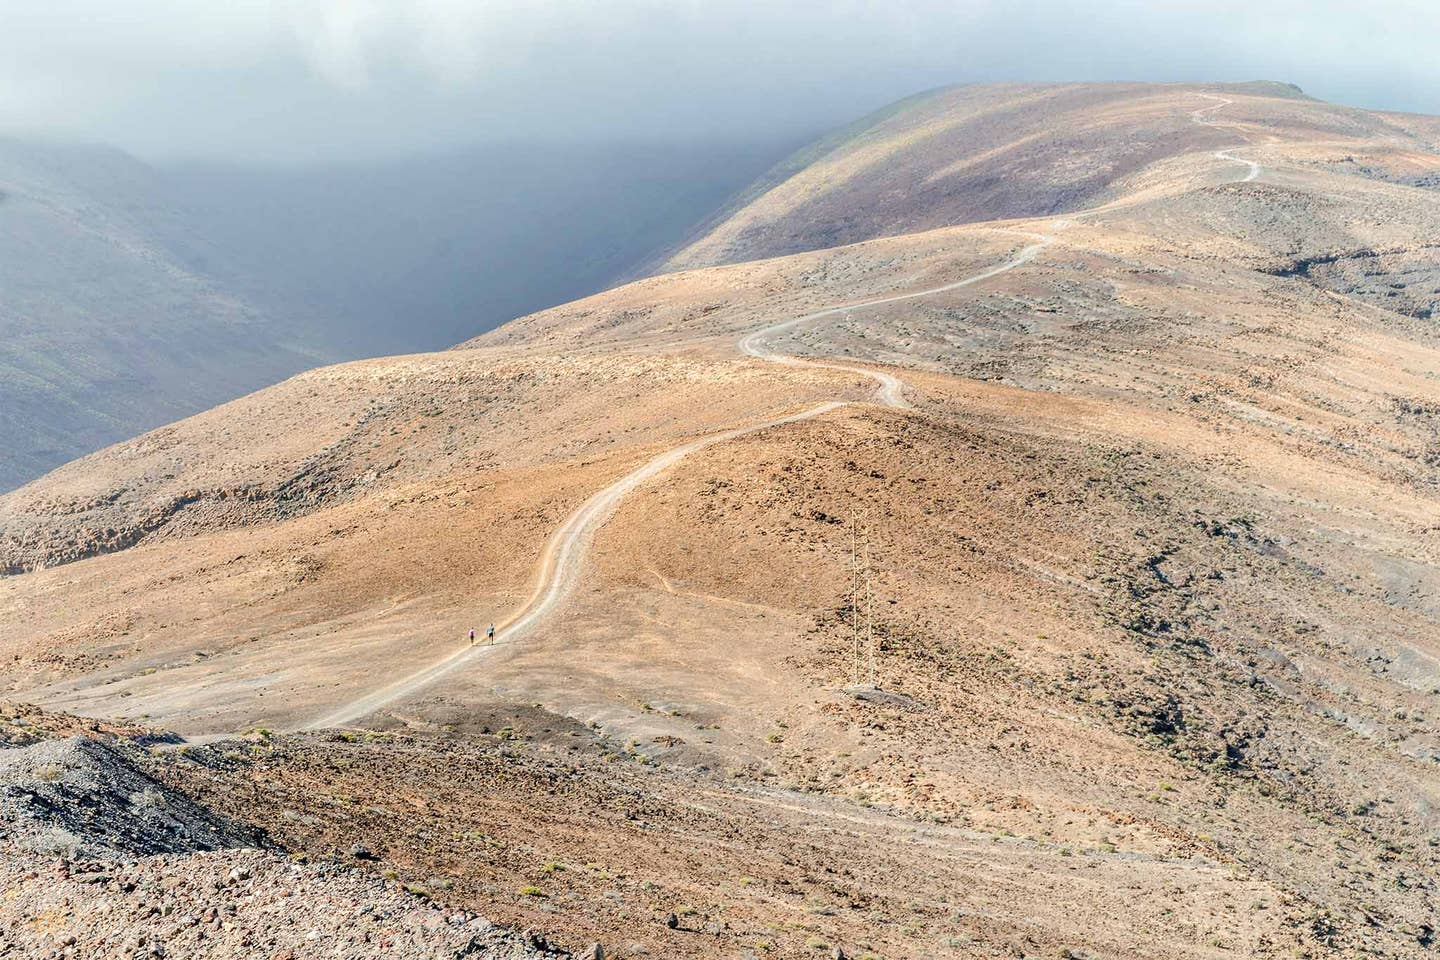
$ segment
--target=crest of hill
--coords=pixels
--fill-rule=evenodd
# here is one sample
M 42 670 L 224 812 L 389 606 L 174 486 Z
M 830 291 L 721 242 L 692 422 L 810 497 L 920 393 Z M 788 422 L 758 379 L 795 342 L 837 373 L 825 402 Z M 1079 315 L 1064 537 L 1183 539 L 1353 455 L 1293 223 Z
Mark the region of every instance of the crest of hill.
M 1268 82 L 1228 84 L 1091 83 L 967 85 L 941 88 L 909 97 L 853 123 L 789 157 L 704 224 L 658 268 L 664 272 L 778 256 L 965 223 L 1059 214 L 1093 206 L 1128 176 L 1164 159 L 1234 142 L 1231 131 L 1190 122 L 1190 112 L 1207 106 L 1205 96 L 1247 101 L 1248 109 L 1296 118 L 1323 129 L 1354 125 L 1355 117 L 1374 115 L 1313 100 L 1291 84 Z

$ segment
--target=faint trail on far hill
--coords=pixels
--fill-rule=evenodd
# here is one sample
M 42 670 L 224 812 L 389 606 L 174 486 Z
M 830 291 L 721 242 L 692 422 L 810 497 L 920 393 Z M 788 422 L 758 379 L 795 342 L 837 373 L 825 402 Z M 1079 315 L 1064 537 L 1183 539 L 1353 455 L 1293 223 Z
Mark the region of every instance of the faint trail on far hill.
M 1200 94 L 1198 95 L 1218 102 L 1213 106 L 1199 109 L 1190 114 L 1192 122 L 1201 125 L 1217 127 L 1230 126 L 1208 118 L 1210 114 L 1234 103 L 1233 100 L 1210 94 Z M 1262 169 L 1260 163 L 1235 156 L 1226 151 L 1217 151 L 1214 156 L 1220 159 L 1245 165 L 1249 168 L 1245 176 L 1235 182 L 1252 182 L 1260 176 Z
M 549 539 L 539 561 L 534 590 L 522 606 L 495 626 L 507 644 L 538 625 L 559 606 L 580 580 L 587 552 L 594 536 L 629 493 L 689 455 L 708 446 L 781 425 L 805 421 L 846 405 L 847 401 L 833 399 L 794 414 L 730 429 L 685 443 L 657 455 L 589 497 L 564 522 Z M 740 339 L 736 349 L 746 355 L 789 366 L 803 366 L 860 374 L 878 383 L 875 400 L 883 406 L 903 410 L 911 407 L 902 394 L 904 383 L 891 373 L 839 362 L 803 359 L 773 352 L 764 345 L 767 339 L 801 324 L 861 308 L 918 298 L 968 286 L 1004 273 L 1029 262 L 1054 239 L 1048 235 L 1021 233 L 1036 240 L 1004 263 L 957 281 L 913 292 L 877 298 L 825 309 L 753 331 Z M 451 673 L 486 656 L 497 647 L 479 644 L 467 645 L 433 663 L 375 691 L 351 701 L 304 725 L 303 730 L 347 725 L 387 705 L 414 694 Z

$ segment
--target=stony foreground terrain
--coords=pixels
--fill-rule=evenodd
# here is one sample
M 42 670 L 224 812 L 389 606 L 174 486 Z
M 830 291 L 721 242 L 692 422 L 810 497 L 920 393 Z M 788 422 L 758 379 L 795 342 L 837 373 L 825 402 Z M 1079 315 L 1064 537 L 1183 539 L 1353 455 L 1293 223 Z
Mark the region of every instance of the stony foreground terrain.
M 6 805 L 4 937 L 19 956 L 512 957 L 571 955 L 538 931 L 561 924 L 574 953 L 590 936 L 605 935 L 611 956 L 901 955 L 923 929 L 946 950 L 1040 956 L 1117 944 L 1126 923 L 1096 919 L 1082 940 L 1058 931 L 1063 906 L 1092 884 L 1123 882 L 1146 901 L 1139 912 L 1160 928 L 1176 892 L 1207 916 L 1200 931 L 1228 947 L 1260 941 L 1282 950 L 1316 945 L 1310 908 L 1261 881 L 1239 879 L 1195 852 L 1116 852 L 1080 845 L 1058 862 L 1044 847 L 1004 832 L 913 820 L 761 783 L 736 789 L 727 776 L 678 777 L 587 730 L 532 710 L 495 734 L 457 728 L 448 733 L 249 737 L 186 750 L 141 751 L 128 740 L 70 737 L 0 751 L 9 771 L 0 799 Z M 465 907 L 476 902 L 522 934 L 507 933 Z M 997 856 L 1024 869 L 1008 878 L 988 869 Z M 54 728 L 69 718 L 31 712 L 38 723 Z M 261 816 L 260 832 L 224 815 Z M 110 807 L 105 821 L 80 823 L 98 805 Z M 432 790 L 436 768 L 446 770 L 444 792 Z M 8 814 L 22 805 L 31 812 L 16 822 Z M 1007 920 L 1023 912 L 1028 922 L 1018 929 Z M 65 804 L 38 803 L 63 792 Z
M 451 911 L 425 902 L 383 881 L 362 877 L 347 869 L 291 863 L 284 855 L 255 850 L 166 855 L 119 863 L 46 859 L 9 848 L 0 862 L 0 881 L 8 892 L 0 957 L 81 957 L 452 958 L 519 958 L 551 955 L 467 911 Z
M 391 882 L 336 865 L 297 862 L 279 850 L 252 847 L 264 841 L 262 831 L 209 813 L 180 791 L 152 779 L 136 766 L 155 763 L 130 740 L 93 730 L 90 736 L 59 737 L 73 719 L 10 707 L 4 724 L 34 743 L 0 748 L 0 888 L 5 892 L 0 917 L 0 957 L 267 957 L 521 958 L 550 955 L 544 943 L 503 931 L 469 911 L 443 909 Z
M 0 500 L 0 647 L 10 696 L 135 729 L 158 724 L 190 741 L 144 760 L 143 775 L 293 856 L 347 865 L 577 950 L 596 939 L 617 956 L 1066 956 L 1143 957 L 1434 956 L 1440 844 L 1440 539 L 1440 340 L 1432 320 L 1440 289 L 1440 120 L 1336 108 L 1274 84 L 972 87 L 906 101 L 779 170 L 677 256 L 671 272 L 515 321 L 453 351 L 328 367 L 76 462 Z M 873 565 L 869 605 L 851 597 L 854 521 Z M 587 526 L 595 495 L 619 484 L 626 494 Z M 466 633 L 494 622 L 499 643 L 469 649 Z M 575 573 L 536 619 L 559 568 Z

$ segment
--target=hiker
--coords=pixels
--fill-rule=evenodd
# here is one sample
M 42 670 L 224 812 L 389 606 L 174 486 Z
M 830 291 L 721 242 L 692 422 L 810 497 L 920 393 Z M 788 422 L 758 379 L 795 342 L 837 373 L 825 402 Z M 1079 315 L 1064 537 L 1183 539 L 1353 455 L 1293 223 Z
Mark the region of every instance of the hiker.
M 493 645 L 495 638 L 495 628 L 493 624 L 491 624 L 488 629 L 488 642 Z
M 475 641 L 475 631 L 473 627 L 469 631 L 469 641 L 470 645 L 474 645 Z

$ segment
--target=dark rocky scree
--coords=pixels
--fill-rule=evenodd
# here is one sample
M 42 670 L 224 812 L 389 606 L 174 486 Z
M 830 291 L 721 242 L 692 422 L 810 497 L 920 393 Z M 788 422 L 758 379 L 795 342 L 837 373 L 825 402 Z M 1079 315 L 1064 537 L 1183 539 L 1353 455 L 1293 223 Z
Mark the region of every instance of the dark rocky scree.
M 1372 306 L 1419 320 L 1431 320 L 1440 304 L 1440 259 L 1434 244 L 1415 244 L 1386 249 L 1363 248 L 1325 252 L 1292 259 L 1263 271 L 1278 277 L 1302 279 L 1327 290 L 1357 299 Z
M 79 737 L 44 741 L 29 746 L 0 751 L 0 836 L 41 853 L 110 858 L 259 845 L 260 835 L 251 828 L 217 818 L 184 797 L 172 793 L 131 765 L 118 745 Z

